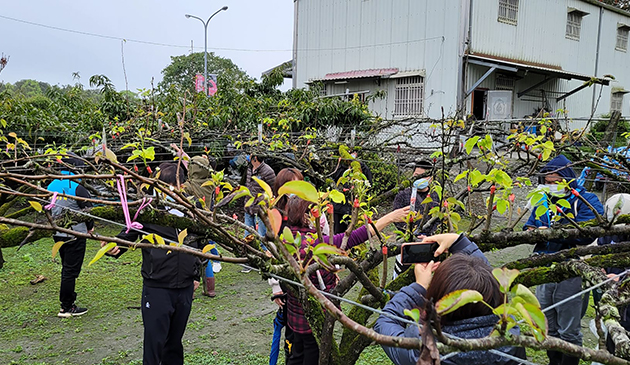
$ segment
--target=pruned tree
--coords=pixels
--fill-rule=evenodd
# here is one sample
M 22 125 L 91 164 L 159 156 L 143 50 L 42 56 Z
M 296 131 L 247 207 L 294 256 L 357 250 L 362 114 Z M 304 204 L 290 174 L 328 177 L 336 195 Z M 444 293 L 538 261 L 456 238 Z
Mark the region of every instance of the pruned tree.
M 198 205 L 178 189 L 172 189 L 148 174 L 152 169 L 136 169 L 137 165 L 148 167 L 157 158 L 148 145 L 163 146 L 158 127 L 150 124 L 152 113 L 121 123 L 114 134 L 124 145 L 114 144 L 112 140 L 92 157 L 82 159 L 88 167 L 72 176 L 58 174 L 59 168 L 72 169 L 62 163 L 67 149 L 52 146 L 42 153 L 34 151 L 28 143 L 15 133 L 1 134 L 0 139 L 6 157 L 0 164 L 0 247 L 19 246 L 50 235 L 56 231 L 130 247 L 175 250 L 214 260 L 249 264 L 264 275 L 292 281 L 291 288 L 299 297 L 320 348 L 320 364 L 353 364 L 370 343 L 409 348 L 427 349 L 427 338 L 435 339 L 435 350 L 443 355 L 457 351 L 483 350 L 511 346 L 560 351 L 585 359 L 610 364 L 627 364 L 630 354 L 628 335 L 619 323 L 618 306 L 627 302 L 627 279 L 617 283 L 603 276 L 600 267 L 630 267 L 630 243 L 576 249 L 519 260 L 495 271 L 495 276 L 510 299 L 503 307 L 494 308 L 500 320 L 494 336 L 478 339 L 455 339 L 442 332 L 438 318 L 449 311 L 479 298 L 473 292 L 452 294 L 424 309 L 428 316 L 422 321 L 424 340 L 383 336 L 371 329 L 375 314 L 367 308 L 381 308 L 389 299 L 388 291 L 395 291 L 413 281 L 411 270 L 392 281 L 387 280 L 385 258 L 398 254 L 402 241 L 413 239 L 411 232 L 400 232 L 400 240 L 376 235 L 367 243 L 351 251 L 326 245 L 302 245 L 304 238 L 278 229 L 280 222 L 274 207 L 281 195 L 294 194 L 314 205 L 310 215 L 315 219 L 324 213 L 333 222 L 328 203 L 348 199 L 353 205 L 349 230 L 344 233 L 347 242 L 352 227 L 369 225 L 377 216 L 365 178 L 343 143 L 331 143 L 317 127 L 310 127 L 301 133 L 290 134 L 302 121 L 292 121 L 281 111 L 268 117 L 261 137 L 241 137 L 236 146 L 279 158 L 290 152 L 296 157 L 286 162 L 298 166 L 319 182 L 317 187 L 301 181 L 287 183 L 275 197 L 269 186 L 260 181 L 264 192 L 255 197 L 245 188 L 229 182 L 222 172 L 216 172 L 208 183 L 217 192 L 215 204 Z M 432 155 L 439 167 L 432 187 L 441 202 L 430 213 L 429 225 L 437 220 L 445 232 L 466 231 L 482 250 L 486 251 L 528 243 L 545 242 L 552 238 L 589 237 L 595 238 L 613 234 L 630 234 L 630 226 L 613 225 L 630 221 L 630 216 L 617 216 L 611 221 L 599 215 L 593 221 L 554 226 L 550 229 L 514 232 L 522 215 L 513 196 L 516 187 L 531 185 L 530 178 L 541 164 L 560 153 L 572 154 L 576 165 L 591 165 L 612 168 L 611 159 L 617 160 L 614 169 L 630 173 L 630 162 L 618 154 L 603 152 L 593 155 L 580 150 L 554 120 L 544 118 L 527 122 L 541 126 L 536 133 L 526 128 L 511 134 L 507 142 L 499 144 L 497 135 L 469 136 L 461 154 L 451 154 L 453 146 L 470 129 L 464 120 L 446 119 L 432 121 L 441 131 L 441 145 Z M 588 286 L 601 285 L 605 293 L 597 308 L 597 319 L 603 320 L 616 346 L 615 354 L 574 345 L 547 335 L 544 314 L 527 287 L 581 276 Z M 149 196 L 155 198 L 150 206 L 138 213 L 138 221 L 174 227 L 187 232 L 188 237 L 216 241 L 228 255 L 218 257 L 182 245 L 183 241 L 169 242 L 152 237 L 153 242 L 134 243 L 112 237 L 76 232 L 68 227 L 87 219 L 104 218 L 126 226 L 125 213 L 112 182 L 122 176 L 127 183 L 131 213 Z M 44 182 L 58 178 L 78 179 L 95 194 L 92 202 L 101 206 L 84 211 L 69 211 L 63 219 L 53 219 L 43 206 L 53 196 L 42 187 Z M 182 149 L 190 148 L 195 131 L 202 131 L 204 122 L 197 124 L 195 99 L 183 94 L 183 104 L 175 103 L 176 132 L 167 135 Z M 250 203 L 262 206 L 259 215 L 268 229 L 264 238 L 225 212 L 230 203 L 245 196 Z M 330 293 L 322 293 L 309 277 L 318 269 L 337 271 L 339 266 L 349 272 Z M 350 161 L 350 167 L 340 182 L 331 182 L 319 168 L 321 160 L 329 157 L 332 166 L 340 159 Z M 532 189 L 532 209 L 542 212 L 541 203 L 549 193 L 543 189 Z M 476 191 L 483 195 L 484 214 L 472 213 L 472 196 Z M 363 304 L 345 312 L 337 306 L 339 298 Z M 300 101 L 301 115 L 311 115 L 304 105 L 316 108 L 319 104 L 309 99 Z M 162 206 L 172 207 L 186 213 L 183 218 L 163 213 Z M 505 329 L 523 322 L 521 336 L 510 335 Z M 345 328 L 339 340 L 332 335 L 336 322 Z M 362 287 L 358 298 L 348 298 L 351 288 Z M 345 195 L 337 189 L 337 183 L 350 183 Z M 18 206 L 18 197 L 30 201 L 29 207 Z M 424 217 L 411 213 L 407 219 L 412 223 Z M 37 211 L 34 221 L 25 220 L 23 215 Z M 270 258 L 261 249 L 261 242 L 270 249 Z M 421 315 L 410 312 L 410 317 L 418 323 Z M 246 239 L 241 238 L 243 229 L 252 234 Z M 498 230 L 497 219 L 502 219 L 504 230 Z M 363 144 L 367 148 L 371 141 L 367 134 Z M 126 162 L 118 162 L 123 153 L 128 157 Z M 577 258 L 587 254 L 592 256 L 586 261 Z M 552 129 L 564 136 L 558 140 Z M 172 155 L 181 164 L 183 156 Z M 361 106 L 352 112 L 363 113 Z M 315 236 L 322 242 L 319 230 Z M 544 209 L 554 209 L 553 203 Z

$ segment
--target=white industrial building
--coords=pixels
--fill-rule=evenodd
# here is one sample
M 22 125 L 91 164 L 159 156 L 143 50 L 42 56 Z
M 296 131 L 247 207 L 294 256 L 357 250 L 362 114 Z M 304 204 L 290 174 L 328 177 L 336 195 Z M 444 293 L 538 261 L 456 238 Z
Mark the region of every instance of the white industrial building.
M 355 94 L 366 96 L 382 91 L 383 97 L 370 101 L 370 109 L 387 119 L 408 118 L 441 118 L 443 108 L 446 115 L 473 115 L 479 119 L 498 119 L 521 118 L 544 108 L 553 113 L 558 109 L 565 109 L 572 118 L 589 117 L 594 109 L 596 117 L 619 109 L 624 116 L 630 114 L 630 104 L 624 96 L 630 89 L 630 55 L 628 51 L 628 35 L 630 27 L 630 13 L 592 0 L 295 0 L 295 28 L 292 78 L 294 88 L 322 85 L 322 95 Z M 584 83 L 594 78 L 598 83 L 594 85 Z M 614 80 L 605 79 L 604 75 L 614 75 Z

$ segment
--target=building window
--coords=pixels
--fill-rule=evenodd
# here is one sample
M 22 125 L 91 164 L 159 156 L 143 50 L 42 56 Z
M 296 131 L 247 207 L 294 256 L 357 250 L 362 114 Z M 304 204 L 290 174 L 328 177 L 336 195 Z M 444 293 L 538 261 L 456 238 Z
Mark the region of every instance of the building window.
M 322 84 L 320 87 L 319 92 L 319 96 L 323 97 L 326 96 L 327 96 L 327 86 L 326 84 Z
M 622 92 L 615 92 L 611 94 L 611 112 L 617 111 L 622 112 L 623 102 L 624 93 Z
M 625 52 L 627 51 L 628 39 L 629 31 L 630 27 L 626 26 L 619 26 L 617 29 L 616 47 L 614 48 L 617 50 Z
M 515 79 L 514 77 L 502 74 L 496 74 L 495 85 L 495 89 L 498 90 L 502 90 L 513 91 L 515 88 Z
M 423 113 L 423 105 L 424 91 L 423 78 L 420 76 L 411 76 L 413 77 L 408 77 L 396 79 L 394 106 L 394 116 L 421 116 Z
M 566 38 L 579 41 L 580 37 L 581 25 L 583 13 L 576 11 L 572 11 L 567 14 L 566 34 Z
M 513 25 L 517 25 L 518 14 L 519 0 L 499 0 L 499 6 L 498 21 L 501 22 Z

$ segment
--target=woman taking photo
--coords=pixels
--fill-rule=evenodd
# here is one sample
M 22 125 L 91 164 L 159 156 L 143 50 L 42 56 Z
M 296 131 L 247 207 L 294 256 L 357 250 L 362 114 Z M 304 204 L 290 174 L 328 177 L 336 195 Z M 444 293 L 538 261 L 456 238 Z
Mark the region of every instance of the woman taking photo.
M 293 343 L 290 357 L 286 365 L 305 365 L 318 364 L 319 358 L 319 348 L 306 317 L 299 299 L 289 291 L 287 295 L 288 326 L 293 332 Z M 294 196 L 287 199 L 286 214 L 287 218 L 286 225 L 294 235 L 299 232 L 303 237 L 310 236 L 314 238 L 311 245 L 316 246 L 319 242 L 315 228 L 315 224 L 309 214 L 312 203 L 311 203 Z M 323 291 L 329 292 L 337 285 L 337 277 L 334 273 L 320 269 L 309 277 L 311 281 Z M 409 213 L 409 206 L 390 212 L 375 222 L 376 229 L 380 231 L 390 224 L 403 221 L 404 217 Z M 352 231 L 348 240 L 346 250 L 365 242 L 368 238 L 368 229 L 365 225 Z M 337 247 L 341 246 L 345 233 L 339 233 L 332 237 L 322 236 L 323 241 Z M 302 246 L 299 251 L 302 260 L 306 257 L 305 251 L 308 239 L 302 239 Z M 370 226 L 371 235 L 375 234 Z
M 388 302 L 383 311 L 402 318 L 406 317 L 404 309 L 424 308 L 426 298 L 436 302 L 447 294 L 462 289 L 476 290 L 483 295 L 484 301 L 494 308 L 503 303 L 503 296 L 486 258 L 476 245 L 463 235 L 451 234 L 441 234 L 424 238 L 423 243 L 437 242 L 439 246 L 435 253 L 436 257 L 448 250 L 454 254 L 441 263 L 416 264 L 414 269 L 416 282 L 404 287 Z M 485 304 L 479 302 L 465 305 L 453 312 L 441 317 L 442 332 L 462 338 L 481 338 L 489 335 L 499 319 Z M 461 364 L 469 365 L 496 364 L 507 365 L 518 364 L 518 362 L 488 351 L 471 351 L 459 353 L 443 362 L 443 364 Z M 418 326 L 409 326 L 396 319 L 381 315 L 376 322 L 374 330 L 383 335 L 402 337 L 420 337 Z M 419 349 L 410 349 L 382 347 L 395 365 L 416 365 L 420 354 Z M 500 351 L 526 360 L 525 348 L 515 347 L 502 347 Z M 516 327 L 510 331 L 519 334 Z

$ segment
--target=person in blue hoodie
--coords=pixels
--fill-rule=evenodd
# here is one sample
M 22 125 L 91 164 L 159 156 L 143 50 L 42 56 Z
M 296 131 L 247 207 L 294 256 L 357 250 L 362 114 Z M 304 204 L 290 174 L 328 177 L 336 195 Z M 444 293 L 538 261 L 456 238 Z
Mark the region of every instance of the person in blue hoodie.
M 59 249 L 62 266 L 59 300 L 60 298 L 61 308 L 57 316 L 61 318 L 80 316 L 88 312 L 87 308 L 78 307 L 75 303 L 77 296 L 75 291 L 76 281 L 80 274 L 86 250 L 86 239 L 59 232 L 55 232 L 53 236 L 54 242 L 65 242 Z M 67 196 L 92 198 L 88 191 L 76 181 L 71 180 L 73 173 L 66 168 L 61 171 L 61 175 L 67 175 L 69 179 L 55 179 L 47 186 L 47 190 L 54 193 L 66 195 L 56 197 L 51 213 L 55 219 L 64 215 L 67 210 L 78 211 L 93 206 L 89 201 L 71 199 Z M 91 219 L 85 222 L 73 225 L 69 228 L 77 232 L 86 233 L 93 233 L 94 223 Z M 84 166 L 83 161 L 76 157 L 66 157 L 61 161 L 80 170 Z
M 544 177 L 544 183 L 550 192 L 548 197 L 540 204 L 554 203 L 561 199 L 568 201 L 570 208 L 558 206 L 566 215 L 572 214 L 574 222 L 582 222 L 595 219 L 596 215 L 588 205 L 576 196 L 580 194 L 600 214 L 604 214 L 604 209 L 599 199 L 595 194 L 587 192 L 583 186 L 578 185 L 576 181 L 577 175 L 570 166 L 572 162 L 563 155 L 559 155 L 541 169 L 541 173 Z M 581 321 L 583 307 L 581 298 L 577 297 L 545 313 L 549 328 L 549 335 L 580 346 L 582 345 Z M 536 295 L 543 309 L 561 301 L 581 291 L 582 281 L 580 277 L 576 277 L 557 283 L 549 283 L 538 286 L 536 290 Z M 554 253 L 558 251 L 592 243 L 595 238 L 587 237 L 553 240 L 535 245 L 534 252 L 538 254 Z M 534 208 L 532 213 L 524 227 L 523 230 L 545 229 L 555 225 L 568 225 L 569 221 L 565 217 L 556 220 L 557 213 L 549 210 L 544 214 L 537 218 Z M 579 359 L 556 351 L 548 351 L 549 365 L 570 365 L 579 363 Z M 570 189 L 560 190 L 558 184 L 564 181 L 568 183 Z
M 447 250 L 454 254 L 438 265 L 431 262 L 427 264 L 416 264 L 414 269 L 416 282 L 401 289 L 383 308 L 383 312 L 405 319 L 404 309 L 424 308 L 426 298 L 435 302 L 447 294 L 457 290 L 466 289 L 478 290 L 483 296 L 484 301 L 494 308 L 503 303 L 503 296 L 500 291 L 499 284 L 492 274 L 492 270 L 486 258 L 476 245 L 463 235 L 451 234 L 442 234 L 427 237 L 422 241 L 427 243 L 436 242 L 441 245 L 436 252 L 436 257 Z M 442 331 L 449 334 L 468 339 L 486 337 L 491 333 L 499 319 L 484 303 L 471 303 L 441 317 Z M 441 362 L 450 365 L 456 364 L 475 365 L 489 364 L 506 365 L 518 364 L 518 362 L 487 350 L 462 352 Z M 421 336 L 417 326 L 409 326 L 397 319 L 382 314 L 375 323 L 374 330 L 383 335 L 412 338 Z M 419 349 L 408 349 L 383 346 L 384 351 L 395 365 L 415 365 L 420 355 Z M 502 347 L 497 350 L 522 359 L 526 359 L 525 349 L 521 347 Z M 519 335 L 518 326 L 509 331 Z

